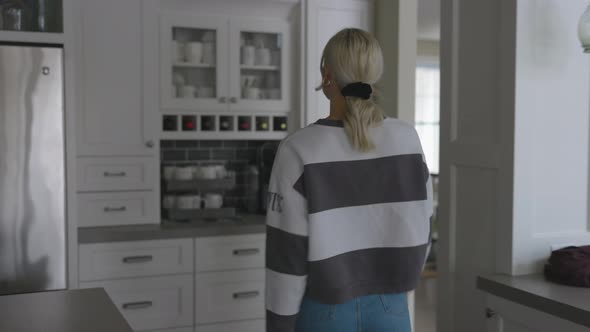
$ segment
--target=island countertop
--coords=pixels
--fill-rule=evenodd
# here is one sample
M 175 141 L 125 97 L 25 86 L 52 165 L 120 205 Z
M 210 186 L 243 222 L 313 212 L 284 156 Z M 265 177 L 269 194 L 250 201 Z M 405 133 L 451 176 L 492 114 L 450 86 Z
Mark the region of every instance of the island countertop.
M 500 275 L 484 276 L 478 277 L 477 283 L 477 287 L 481 290 L 495 296 L 532 308 L 550 315 L 558 317 L 590 328 L 590 289 L 586 288 L 572 287 L 553 283 L 546 280 L 543 275 L 512 276 Z
M 206 221 L 202 220 L 183 223 L 179 222 L 172 222 L 164 221 L 160 224 L 98 227 L 86 227 L 78 229 L 78 242 L 82 244 L 129 241 L 137 241 L 167 239 L 182 238 L 192 238 L 214 236 L 237 235 L 266 233 L 265 215 L 249 214 L 251 215 L 241 215 L 239 220 L 229 221 Z
M 49 331 L 70 332 L 102 332 L 106 331 L 113 332 L 134 332 L 117 309 L 104 290 L 100 288 L 90 289 L 58 291 L 0 296 L 0 331 L 21 332 L 45 332 Z

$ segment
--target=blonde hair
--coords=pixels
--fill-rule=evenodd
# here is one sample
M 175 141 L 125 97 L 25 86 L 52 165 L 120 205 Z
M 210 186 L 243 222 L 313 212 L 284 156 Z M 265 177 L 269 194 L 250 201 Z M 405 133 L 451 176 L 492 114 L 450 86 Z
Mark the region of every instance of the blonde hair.
M 347 28 L 334 35 L 328 42 L 323 51 L 321 62 L 322 69 L 326 64 L 334 76 L 335 82 L 340 90 L 350 83 L 361 82 L 373 86 L 381 77 L 383 70 L 383 57 L 381 48 L 377 40 L 369 33 L 359 29 Z M 373 150 L 375 146 L 369 134 L 370 129 L 377 126 L 383 122 L 384 114 L 375 102 L 373 95 L 368 99 L 346 95 L 347 110 L 345 114 L 344 125 L 346 133 L 352 146 L 363 153 Z

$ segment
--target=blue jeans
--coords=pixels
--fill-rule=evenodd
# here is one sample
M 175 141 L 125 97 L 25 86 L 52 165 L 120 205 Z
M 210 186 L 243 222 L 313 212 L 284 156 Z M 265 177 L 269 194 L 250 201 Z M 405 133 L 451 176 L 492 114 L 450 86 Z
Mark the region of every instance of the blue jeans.
M 411 327 L 406 293 L 394 294 L 372 295 L 359 297 L 345 303 L 333 305 L 322 304 L 307 298 L 303 299 L 296 325 L 296 332 L 411 332 Z

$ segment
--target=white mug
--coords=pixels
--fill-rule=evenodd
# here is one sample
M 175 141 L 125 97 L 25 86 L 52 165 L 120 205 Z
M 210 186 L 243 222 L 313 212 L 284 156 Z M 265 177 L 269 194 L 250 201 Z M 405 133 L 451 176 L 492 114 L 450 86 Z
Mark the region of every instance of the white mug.
M 172 46 L 171 54 L 173 61 L 178 62 L 184 62 L 185 60 L 185 50 L 186 46 L 185 43 L 178 41 L 173 41 Z
M 203 44 L 200 42 L 190 42 L 186 44 L 185 58 L 186 56 L 186 61 L 192 63 L 200 63 L 202 62 L 203 52 Z
M 176 207 L 180 209 L 194 209 L 194 195 L 184 195 L 182 196 L 178 196 L 176 200 Z
M 215 166 L 205 166 L 201 168 L 201 179 L 212 180 L 217 178 L 217 171 Z
M 275 89 L 268 89 L 267 92 L 266 98 L 269 99 L 277 100 L 281 99 L 281 89 L 273 88 Z
M 172 195 L 165 195 L 162 202 L 162 207 L 165 209 L 172 209 L 176 207 L 176 196 Z
M 253 87 L 249 87 L 245 89 L 245 93 L 244 94 L 246 99 L 260 99 L 261 95 L 261 91 L 259 88 Z
M 271 64 L 271 50 L 268 48 L 259 48 L 257 49 L 256 50 L 256 65 L 267 66 Z
M 194 86 L 190 85 L 183 85 L 181 89 L 181 97 L 186 98 L 195 98 L 195 95 L 196 89 Z
M 197 90 L 197 96 L 200 98 L 213 98 L 214 96 L 214 91 L 213 87 L 209 87 L 205 86 L 203 87 L 199 87 Z
M 213 42 L 206 42 L 201 45 L 203 45 L 202 52 L 202 60 L 201 62 L 205 64 L 209 64 L 214 65 L 216 62 L 215 55 L 216 57 L 215 47 L 215 43 Z
M 255 64 L 256 50 L 257 49 L 253 46 L 247 45 L 248 46 L 243 46 L 241 49 L 241 53 L 242 63 L 243 65 L 252 66 Z
M 218 209 L 222 207 L 223 205 L 223 196 L 220 194 L 206 194 L 204 200 L 205 204 L 205 208 L 210 209 Z
M 163 176 L 165 180 L 171 180 L 175 178 L 175 173 L 177 168 L 174 166 L 165 166 L 163 169 Z
M 216 165 L 218 166 L 214 166 L 216 170 L 216 177 L 221 179 L 226 178 L 227 174 L 227 171 L 225 166 L 223 165 Z
M 271 51 L 271 65 L 277 66 L 280 65 L 281 59 L 281 51 L 279 50 L 275 50 Z
M 175 172 L 175 179 L 184 181 L 187 180 L 192 180 L 194 171 L 193 167 L 188 166 L 186 167 L 178 167 Z

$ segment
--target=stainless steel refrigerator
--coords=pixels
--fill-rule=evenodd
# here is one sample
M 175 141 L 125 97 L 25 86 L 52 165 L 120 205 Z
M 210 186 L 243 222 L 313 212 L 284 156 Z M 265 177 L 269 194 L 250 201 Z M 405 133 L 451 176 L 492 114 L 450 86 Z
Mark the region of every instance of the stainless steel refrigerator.
M 62 289 L 66 288 L 66 224 L 65 141 L 64 124 L 63 53 L 61 48 L 5 45 L 0 44 L 0 295 Z

